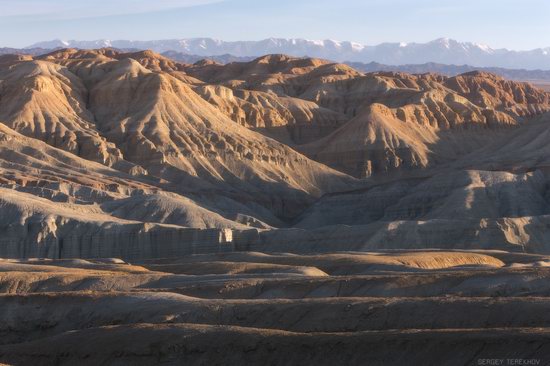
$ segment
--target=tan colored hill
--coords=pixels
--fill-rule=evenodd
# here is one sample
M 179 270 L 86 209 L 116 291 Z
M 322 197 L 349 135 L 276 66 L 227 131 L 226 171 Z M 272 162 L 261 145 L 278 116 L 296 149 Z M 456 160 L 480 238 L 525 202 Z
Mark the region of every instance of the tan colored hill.
M 294 97 L 297 93 L 296 89 L 302 89 L 303 79 L 314 80 L 321 78 L 329 80 L 359 75 L 357 71 L 343 65 L 335 65 L 323 60 L 298 58 L 281 55 L 269 55 L 247 63 L 233 63 L 226 65 L 211 63 L 200 63 L 190 66 L 185 69 L 188 74 L 209 84 L 208 86 L 202 86 L 196 90 L 208 101 L 242 124 L 289 144 L 310 142 L 325 136 L 343 124 L 347 119 L 342 113 L 320 106 L 315 102 Z
M 149 50 L 133 52 L 122 52 L 109 48 L 101 48 L 103 49 L 91 50 L 67 49 L 57 50 L 42 56 L 37 56 L 38 59 L 50 61 L 57 63 L 74 66 L 75 61 L 87 60 L 96 62 L 99 61 L 110 61 L 131 58 L 152 71 L 163 72 L 171 72 L 182 71 L 187 65 L 174 61 L 154 52 Z
M 550 100 L 549 94 L 526 83 L 519 83 L 503 79 L 504 78 L 485 72 L 472 72 L 449 78 L 444 81 L 444 85 L 470 100 L 474 103 L 482 107 L 490 109 L 496 109 L 517 116 L 530 116 L 538 114 L 548 111 L 547 105 L 549 104 Z
M 233 85 L 244 83 L 249 86 L 256 85 L 256 86 L 273 84 L 277 80 L 285 80 L 316 71 L 320 67 L 330 64 L 328 61 L 308 58 L 297 58 L 284 55 L 267 55 L 248 62 L 236 62 L 225 65 L 208 62 L 197 63 L 187 67 L 187 72 L 198 79 L 202 80 L 209 83 L 219 83 Z
M 146 68 L 152 71 L 159 72 L 177 72 L 184 71 L 186 65 L 174 61 L 168 58 L 162 56 L 154 52 L 146 50 L 148 51 L 143 51 L 127 53 L 121 53 L 114 55 L 114 58 L 120 60 L 128 58 L 134 59 Z
M 314 141 L 328 134 L 344 123 L 347 119 L 345 115 L 319 106 L 313 102 L 297 98 L 277 96 L 271 93 L 239 89 L 233 90 L 227 87 L 216 85 L 201 86 L 193 89 L 207 101 L 212 104 L 233 120 L 244 126 L 265 134 L 283 142 L 289 144 L 301 143 Z
M 203 178 L 214 183 L 239 179 L 248 185 L 257 177 L 258 185 L 262 182 L 280 182 L 281 188 L 285 186 L 309 194 L 317 194 L 331 188 L 343 187 L 346 177 L 306 158 L 285 146 L 241 126 L 223 115 L 200 97 L 189 86 L 169 75 L 150 72 L 134 61 L 128 59 L 118 62 L 117 66 L 99 83 L 90 90 L 90 109 L 94 112 L 99 130 L 111 141 L 120 147 L 127 160 L 140 163 L 163 178 L 170 180 L 187 176 Z M 126 105 L 125 109 L 120 109 L 119 105 Z
M 59 255 L 59 246 L 68 245 L 67 238 L 82 248 L 95 244 L 82 242 L 84 237 L 113 236 L 101 242 L 107 247 L 116 245 L 117 239 L 130 235 L 144 236 L 145 243 L 154 243 L 150 231 L 186 233 L 186 227 L 226 229 L 267 228 L 284 225 L 282 221 L 294 216 L 321 194 L 357 185 L 354 179 L 311 160 L 282 144 L 250 130 L 222 113 L 195 93 L 182 72 L 162 69 L 171 66 L 151 53 L 132 54 L 138 61 L 112 50 L 95 51 L 61 50 L 34 60 L 26 58 L 9 59 L 0 72 L 2 79 L 2 135 L 0 184 L 14 192 L 9 202 L 3 201 L 5 244 L 2 255 Z M 165 244 L 182 239 L 179 234 L 164 240 Z M 203 239 L 199 233 L 197 241 L 219 243 L 219 239 Z M 154 225 L 144 230 L 142 223 Z M 51 244 L 38 246 L 41 240 Z
M 111 165 L 121 159 L 120 151 L 102 137 L 94 127 L 93 116 L 86 108 L 87 91 L 80 79 L 61 66 L 49 62 L 41 61 L 24 60 L 5 65 L 0 72 L 1 87 L 0 92 L 0 119 L 10 127 L 29 136 L 42 140 L 51 145 L 88 159 Z
M 0 228 L 10 239 L 4 253 L 12 255 L 39 250 L 38 242 L 50 238 L 41 253 L 88 255 L 95 244 L 104 253 L 132 258 L 136 253 L 127 238 L 135 237 L 141 251 L 166 255 L 218 248 L 228 242 L 235 248 L 292 251 L 411 247 L 522 247 L 539 253 L 547 250 L 543 228 L 550 208 L 547 199 L 546 112 L 550 109 L 549 95 L 525 83 L 511 82 L 486 73 L 472 73 L 449 78 L 433 74 L 375 73 L 365 75 L 346 66 L 315 59 L 270 55 L 245 63 L 218 64 L 207 61 L 185 66 L 148 51 L 127 53 L 111 49 L 87 50 L 62 49 L 40 57 L 3 57 L 0 68 L 0 125 L 2 133 L 0 189 L 13 190 L 9 203 L 4 197 L 8 225 Z M 175 245 L 186 235 L 197 235 L 190 243 L 204 243 L 189 247 Z M 204 235 L 186 231 L 188 227 L 215 230 Z M 155 240 L 162 240 L 167 246 L 155 249 Z
M 170 181 L 187 182 L 184 192 L 208 190 L 218 185 L 228 192 L 230 186 L 238 186 L 237 190 L 254 193 L 254 201 L 279 215 L 294 215 L 309 198 L 328 190 L 342 188 L 350 178 L 310 160 L 281 144 L 241 126 L 222 114 L 193 91 L 191 87 L 179 78 L 157 68 L 166 60 L 151 53 L 121 54 L 106 49 L 97 51 L 62 50 L 42 57 L 41 61 L 21 62 L 7 69 L 12 73 L 20 69 L 19 74 L 5 80 L 21 80 L 20 74 L 27 70 L 34 77 L 53 79 L 51 88 L 30 89 L 36 97 L 30 101 L 17 99 L 6 110 L 18 111 L 16 115 L 6 112 L 4 117 L 16 130 L 88 158 L 96 158 L 110 165 L 123 159 L 143 167 L 155 176 Z M 48 129 L 58 131 L 59 137 L 46 133 Z M 46 113 L 49 115 L 34 118 L 36 113 Z M 71 131 L 79 129 L 85 130 L 79 134 Z M 2 101 L 11 102 L 8 95 Z M 234 197 L 243 194 L 229 193 Z M 153 70 L 146 69 L 139 61 Z M 262 188 L 269 185 L 269 192 Z
M 481 359 L 544 360 L 549 353 L 550 237 L 550 95 L 525 83 L 511 82 L 486 73 L 470 73 L 451 78 L 433 74 L 361 73 L 346 66 L 321 60 L 270 55 L 245 63 L 218 64 L 206 61 L 186 66 L 149 51 L 126 53 L 112 49 L 86 50 L 64 49 L 40 57 L 0 56 L 0 308 L 0 362 L 16 365 L 183 364 L 286 364 L 427 364 L 450 365 L 476 363 Z
M 368 76 L 363 87 L 371 93 L 363 96 L 364 103 L 353 110 L 354 118 L 327 137 L 300 148 L 307 155 L 336 168 L 356 176 L 363 177 L 402 168 L 435 166 L 443 161 L 449 161 L 482 147 L 488 142 L 500 138 L 504 130 L 516 127 L 524 123 L 526 117 L 532 117 L 548 111 L 550 106 L 548 94 L 533 88 L 528 84 L 509 82 L 493 76 L 485 76 L 486 83 L 479 83 L 478 74 L 460 76 L 460 80 L 477 85 L 478 96 L 467 93 L 462 89 L 455 91 L 445 86 L 453 84 L 456 78 L 437 80 L 430 75 L 414 76 L 398 74 Z M 393 131 L 382 135 L 374 131 L 379 128 Z M 348 105 L 349 101 L 342 99 L 336 105 Z M 361 125 L 365 126 L 363 132 L 356 129 Z M 368 152 L 377 148 L 377 155 Z M 329 103 L 318 99 L 320 105 Z M 374 103 L 388 107 L 374 107 Z M 362 142 L 348 144 L 353 140 Z M 530 95 L 529 100 L 525 98 L 525 94 Z
M 127 173 L 122 172 L 92 161 L 83 159 L 75 155 L 53 147 L 41 141 L 24 136 L 0 123 L 0 165 L 2 173 L 0 177 L 2 184 L 20 188 L 34 189 L 47 191 L 49 189 L 54 190 L 67 197 L 66 201 L 93 201 L 99 199 L 104 195 L 123 193 L 129 193 L 133 190 L 155 190 L 153 184 L 156 180 L 139 180 L 139 176 L 146 177 L 147 172 L 141 168 L 125 162 Z
M 431 152 L 428 145 L 436 143 L 437 137 L 434 132 L 415 123 L 404 123 L 394 115 L 393 111 L 381 104 L 372 104 L 332 134 L 309 145 L 301 147 L 302 151 L 313 158 L 337 169 L 364 177 L 368 177 L 375 173 L 386 172 L 397 169 L 408 168 L 425 167 L 429 164 Z
M 268 56 L 246 63 L 192 65 L 185 69 L 187 73 L 212 84 L 221 83 L 233 90 L 216 94 L 207 91 L 206 99 L 232 117 L 244 120 L 242 124 L 254 128 L 259 127 L 244 121 L 249 120 L 258 121 L 262 132 L 287 143 L 308 144 L 296 148 L 312 158 L 357 177 L 366 177 L 404 168 L 432 166 L 458 157 L 481 147 L 485 142 L 501 135 L 500 130 L 520 125 L 524 120 L 550 110 L 549 94 L 524 83 L 508 81 L 491 74 L 475 72 L 450 78 L 434 74 L 416 75 L 386 72 L 362 74 L 346 66 L 317 60 L 307 62 L 303 59 L 278 56 Z M 286 104 L 294 119 L 285 117 L 278 107 L 274 118 L 267 118 L 258 113 L 250 115 L 251 106 L 235 102 L 235 95 L 242 93 L 249 95 L 255 92 L 271 94 L 269 107 L 264 109 L 265 102 L 254 101 L 254 106 L 268 112 L 273 105 Z M 386 106 L 389 110 L 385 118 L 367 108 L 374 104 Z M 295 101 L 305 101 L 312 103 L 305 108 Z M 361 124 L 365 125 L 363 133 L 355 129 Z M 376 133 L 376 129 L 384 129 L 385 133 Z M 460 133 L 447 133 L 458 128 Z M 486 129 L 498 131 L 485 134 Z M 348 141 L 360 141 L 357 145 Z M 278 128 L 263 128 L 274 125 Z

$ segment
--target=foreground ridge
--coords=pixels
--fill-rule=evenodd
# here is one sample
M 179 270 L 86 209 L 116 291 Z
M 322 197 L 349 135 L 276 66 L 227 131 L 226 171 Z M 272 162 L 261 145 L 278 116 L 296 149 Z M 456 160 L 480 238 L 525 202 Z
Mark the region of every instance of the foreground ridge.
M 547 256 L 508 253 L 503 251 L 401 251 L 396 252 L 336 253 L 317 255 L 267 254 L 254 252 L 199 255 L 135 261 L 132 265 L 116 259 L 86 260 L 0 260 L 0 304 L 4 310 L 0 315 L 0 321 L 7 326 L 0 343 L 0 361 L 12 364 L 61 365 L 111 363 L 140 365 L 187 362 L 191 364 L 218 363 L 249 364 L 268 359 L 275 364 L 304 363 L 361 365 L 367 360 L 374 365 L 410 363 L 421 364 L 428 360 L 446 365 L 458 365 L 485 359 L 504 358 L 539 360 L 540 365 L 547 363 L 550 318 L 548 314 L 549 276 Z

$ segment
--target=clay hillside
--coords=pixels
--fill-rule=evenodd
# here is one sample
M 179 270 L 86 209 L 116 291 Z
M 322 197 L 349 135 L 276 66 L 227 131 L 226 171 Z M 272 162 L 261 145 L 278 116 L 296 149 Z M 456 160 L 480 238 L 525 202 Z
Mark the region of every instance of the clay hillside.
M 512 82 L 488 73 L 474 72 L 451 77 L 432 74 L 362 73 L 347 66 L 317 59 L 270 55 L 247 62 L 235 62 L 224 65 L 205 60 L 192 65 L 179 63 L 149 51 L 124 53 L 111 49 L 87 50 L 64 49 L 42 56 L 0 55 L 0 257 L 105 257 L 142 258 L 205 252 L 224 248 L 287 252 L 383 249 L 392 248 L 500 249 L 550 254 L 547 228 L 550 223 L 549 178 L 550 94 L 525 83 Z

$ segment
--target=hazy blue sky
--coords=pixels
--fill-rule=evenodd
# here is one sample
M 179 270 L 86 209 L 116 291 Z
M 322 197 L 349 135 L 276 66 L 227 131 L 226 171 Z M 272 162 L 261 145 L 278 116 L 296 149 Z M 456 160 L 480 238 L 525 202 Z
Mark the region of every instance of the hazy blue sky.
M 175 38 L 210 37 L 226 40 L 256 40 L 271 37 L 348 40 L 368 44 L 377 44 L 383 42 L 423 42 L 442 37 L 485 43 L 493 47 L 504 47 L 514 49 L 528 49 L 550 46 L 550 0 L 340 0 L 336 1 L 320 0 L 133 0 L 0 0 L 0 46 L 22 47 L 38 41 L 57 39 L 93 40 L 102 38 L 144 40 Z

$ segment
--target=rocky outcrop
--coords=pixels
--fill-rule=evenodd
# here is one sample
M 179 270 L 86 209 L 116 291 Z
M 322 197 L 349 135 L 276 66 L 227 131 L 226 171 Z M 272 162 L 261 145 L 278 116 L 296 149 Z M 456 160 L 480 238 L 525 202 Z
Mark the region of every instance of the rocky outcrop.
M 204 229 L 172 225 L 155 224 L 151 222 L 163 220 L 150 215 L 149 223 L 117 218 L 122 215 L 121 206 L 128 202 L 120 203 L 113 216 L 96 205 L 55 202 L 26 193 L 0 188 L 0 234 L 0 258 L 25 258 L 29 257 L 50 258 L 99 258 L 103 257 L 144 258 L 152 256 L 163 257 L 232 249 L 232 232 L 225 227 L 244 227 L 231 222 L 214 213 L 198 207 L 180 207 L 180 214 L 202 215 Z M 197 221 L 196 226 L 202 226 Z M 130 218 L 130 214 L 125 215 Z
M 68 232 L 64 234 L 57 232 L 47 232 L 38 223 L 19 228 L 11 226 L 6 231 L 14 236 L 7 235 L 0 239 L 0 257 L 5 258 L 108 258 L 115 257 L 130 260 L 149 258 L 156 258 L 175 257 L 195 254 L 233 251 L 232 234 L 231 229 L 205 229 L 166 227 L 139 223 L 122 225 L 99 225 L 75 223 L 71 221 L 64 221 L 61 230 Z M 39 236 L 48 235 L 43 239 Z
M 234 121 L 244 126 L 251 128 L 274 128 L 294 123 L 294 117 L 286 107 L 281 102 L 277 96 L 271 94 L 260 92 L 241 90 L 234 90 L 227 87 L 216 85 L 208 85 L 198 87 L 194 90 L 207 101 L 212 104 Z

